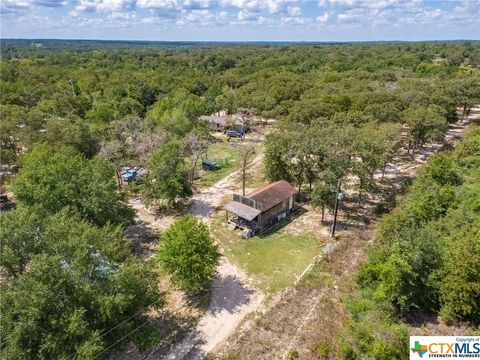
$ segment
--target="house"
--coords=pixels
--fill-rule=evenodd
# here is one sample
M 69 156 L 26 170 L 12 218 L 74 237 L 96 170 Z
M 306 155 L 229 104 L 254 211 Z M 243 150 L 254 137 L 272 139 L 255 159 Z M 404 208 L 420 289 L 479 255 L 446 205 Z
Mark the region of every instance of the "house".
M 243 120 L 241 118 L 228 116 L 217 116 L 212 115 L 208 116 L 201 116 L 199 120 L 207 121 L 209 126 L 210 130 L 215 131 L 219 131 L 223 132 L 227 130 L 232 129 L 242 133 L 246 130 L 246 127 Z
M 296 189 L 286 181 L 283 180 L 272 183 L 245 196 L 237 194 L 233 194 L 233 200 L 225 206 L 227 222 L 235 228 L 238 227 L 244 231 L 244 235 L 260 234 L 284 218 L 291 214 L 295 207 L 295 197 L 297 193 Z

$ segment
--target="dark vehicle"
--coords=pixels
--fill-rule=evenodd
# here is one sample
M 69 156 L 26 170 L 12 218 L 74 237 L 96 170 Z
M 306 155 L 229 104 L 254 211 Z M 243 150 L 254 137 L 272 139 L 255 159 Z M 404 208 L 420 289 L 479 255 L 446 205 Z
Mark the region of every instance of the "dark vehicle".
M 15 208 L 16 204 L 14 201 L 8 198 L 7 194 L 0 194 L 0 211 L 7 211 L 12 209 Z
M 213 171 L 218 169 L 220 168 L 216 161 L 211 159 L 205 159 L 207 160 L 203 160 L 202 165 L 203 170 L 209 171 Z
M 227 130 L 225 133 L 226 136 L 230 138 L 239 138 L 243 137 L 243 134 L 235 130 Z

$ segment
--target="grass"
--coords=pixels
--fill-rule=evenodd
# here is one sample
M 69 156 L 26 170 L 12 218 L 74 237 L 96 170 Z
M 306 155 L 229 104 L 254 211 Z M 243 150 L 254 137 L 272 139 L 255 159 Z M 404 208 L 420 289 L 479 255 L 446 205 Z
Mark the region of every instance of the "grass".
M 238 149 L 225 139 L 221 139 L 221 141 L 210 145 L 207 153 L 206 158 L 215 160 L 219 164 L 220 169 L 213 171 L 204 171 L 202 168 L 202 161 L 205 157 L 199 159 L 196 168 L 200 175 L 200 178 L 194 181 L 194 186 L 197 191 L 208 187 L 214 184 L 240 168 L 240 154 Z M 256 185 L 262 181 L 258 178 L 257 180 L 258 175 L 251 174 L 248 178 L 252 177 Z M 260 154 L 263 150 L 261 144 L 256 144 L 256 154 Z M 247 184 L 250 186 L 253 184 Z
M 225 224 L 225 213 L 221 210 L 212 222 L 211 233 L 222 247 L 224 255 L 231 261 L 240 267 L 251 277 L 261 289 L 267 292 L 274 292 L 293 284 L 296 279 L 320 251 L 322 243 L 315 237 L 310 234 L 304 234 L 298 235 L 289 233 L 277 228 L 262 237 L 255 237 L 248 239 L 243 239 L 238 232 L 230 231 Z M 210 145 L 207 158 L 216 160 L 220 164 L 221 169 L 209 172 L 201 172 L 202 177 L 195 182 L 197 188 L 203 188 L 211 185 L 239 169 L 239 153 L 230 143 L 224 141 Z M 246 187 L 252 189 L 265 185 L 263 162 L 249 171 Z M 257 144 L 256 149 L 257 156 L 263 152 L 262 144 Z M 201 163 L 197 166 L 201 169 Z M 227 165 L 224 160 L 228 159 Z
M 265 178 L 265 170 L 264 163 L 263 161 L 256 165 L 254 169 L 249 170 L 247 176 L 246 187 L 250 189 L 256 189 L 264 186 L 268 184 L 268 182 Z M 259 147 L 257 147 L 257 154 L 261 154 L 259 152 L 264 150 Z
M 226 141 L 222 141 L 210 145 L 207 154 L 207 158 L 215 160 L 220 165 L 220 169 L 213 171 L 206 171 L 202 170 L 202 162 L 203 158 L 198 160 L 197 166 L 197 170 L 200 174 L 200 178 L 194 181 L 194 185 L 199 190 L 210 186 L 225 177 L 239 168 L 239 152 Z
M 221 245 L 224 253 L 231 261 L 239 266 L 250 276 L 255 280 L 257 286 L 267 292 L 275 292 L 292 284 L 312 260 L 320 251 L 320 244 L 319 240 L 310 235 L 295 235 L 284 232 L 275 232 L 266 236 L 244 239 L 236 232 L 229 230 L 224 223 L 224 214 L 217 217 L 212 224 L 212 234 Z

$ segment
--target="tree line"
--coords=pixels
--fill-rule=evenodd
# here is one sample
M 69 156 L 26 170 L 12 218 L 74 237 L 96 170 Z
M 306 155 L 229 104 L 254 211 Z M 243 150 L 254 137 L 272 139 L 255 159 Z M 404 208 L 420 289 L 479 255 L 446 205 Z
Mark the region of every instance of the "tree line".
M 135 342 L 141 352 L 162 340 L 151 322 L 160 316 L 165 303 L 165 293 L 159 285 L 161 272 L 170 273 L 172 283 L 187 291 L 202 290 L 214 276 L 220 255 L 205 226 L 192 216 L 179 217 L 161 237 L 161 243 L 153 260 L 148 260 L 134 253 L 132 243 L 124 234 L 125 228 L 133 222 L 133 211 L 126 203 L 126 193 L 118 190 L 112 174 L 114 169 L 100 158 L 88 159 L 72 147 L 57 148 L 39 143 L 26 157 L 21 172 L 11 186 L 18 206 L 15 210 L 0 215 L 0 260 L 1 278 L 0 310 L 2 314 L 0 330 L 2 355 L 7 359 L 90 359 L 108 354 L 129 342 Z
M 408 353 L 403 349 L 411 332 L 404 322 L 422 313 L 431 313 L 439 316 L 445 322 L 450 324 L 467 323 L 474 329 L 480 325 L 480 228 L 480 214 L 478 203 L 480 196 L 480 181 L 478 169 L 480 165 L 480 130 L 476 125 L 453 150 L 441 152 L 433 156 L 419 172 L 418 176 L 402 201 L 393 211 L 381 219 L 376 237 L 366 262 L 361 266 L 357 279 L 358 289 L 356 295 L 346 302 L 349 313 L 345 328 L 339 338 L 339 350 L 342 358 L 352 359 L 371 358 L 408 358 Z
M 471 107 L 480 101 L 478 66 L 479 45 L 475 42 L 372 45 L 292 46 L 263 46 L 154 48 L 140 44 L 128 48 L 110 45 L 92 50 L 91 44 L 69 44 L 64 47 L 54 42 L 39 48 L 21 42 L 7 41 L 2 62 L 0 114 L 2 118 L 1 157 L 3 164 L 22 164 L 24 155 L 38 143 L 72 146 L 89 159 L 99 155 L 118 169 L 123 166 L 139 165 L 149 167 L 151 176 L 144 190 L 150 202 L 167 207 L 175 206 L 179 199 L 189 196 L 196 160 L 209 143 L 206 125 L 198 120 L 199 116 L 224 109 L 230 112 L 244 110 L 261 117 L 279 119 L 280 131 L 267 138 L 267 174 L 269 179 L 285 178 L 299 186 L 316 184 L 319 205 L 331 186 L 331 180 L 352 172 L 359 177 L 359 193 L 367 191 L 373 186 L 370 175 L 387 163 L 397 148 L 402 124 L 408 127 L 408 143 L 412 152 L 426 142 L 441 139 L 448 123 L 456 119 L 456 108 L 460 107 L 464 118 L 468 117 Z M 299 141 L 304 134 L 312 138 Z M 279 150 L 278 143 L 287 145 Z
M 2 353 L 8 359 L 91 358 L 108 349 L 123 345 L 117 342 L 142 324 L 142 331 L 128 337 L 143 349 L 158 341 L 145 310 L 161 311 L 165 297 L 158 285 L 158 263 L 170 274 L 173 282 L 188 290 L 195 290 L 212 278 L 219 255 L 203 225 L 188 217 L 179 219 L 164 235 L 155 260 L 147 261 L 132 253 L 131 244 L 122 233 L 133 220 L 133 212 L 127 205 L 127 190 L 119 188 L 114 176 L 123 165 L 148 166 L 148 176 L 141 188 L 148 203 L 169 207 L 177 206 L 179 200 L 192 194 L 191 181 L 196 162 L 211 140 L 205 123 L 198 120 L 199 116 L 223 109 L 233 112 L 244 109 L 258 116 L 278 119 L 276 128 L 265 139 L 265 168 L 268 179 L 288 179 L 300 189 L 312 187 L 312 199 L 318 207 L 329 207 L 336 182 L 349 175 L 357 176 L 360 195 L 373 189 L 372 175 L 390 161 L 398 148 L 404 128 L 412 153 L 425 142 L 441 139 L 448 123 L 456 118 L 456 107 L 460 107 L 464 118 L 479 100 L 478 43 L 436 43 L 380 45 L 195 47 L 181 48 L 64 47 L 53 44 L 40 48 L 8 43 L 2 50 L 0 79 L 1 163 L 20 165 L 20 173 L 10 185 L 19 208 L 0 216 L 1 271 Z M 406 311 L 418 304 L 389 288 L 387 298 Z M 439 209 L 449 209 L 452 194 L 441 187 Z M 448 299 L 431 303 L 449 314 Z M 467 303 L 464 312 L 453 316 L 469 319 Z M 426 218 L 437 207 L 427 207 Z

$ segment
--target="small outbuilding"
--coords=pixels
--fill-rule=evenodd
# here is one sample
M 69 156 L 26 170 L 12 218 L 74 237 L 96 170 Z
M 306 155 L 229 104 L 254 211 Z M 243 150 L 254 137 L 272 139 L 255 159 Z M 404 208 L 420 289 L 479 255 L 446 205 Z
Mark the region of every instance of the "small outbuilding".
M 246 129 L 244 122 L 241 118 L 229 116 L 216 116 L 213 115 L 209 116 L 201 116 L 199 120 L 207 121 L 210 131 L 219 131 L 223 132 L 230 129 L 243 133 Z
M 225 206 L 227 222 L 235 228 L 237 227 L 251 234 L 260 234 L 281 220 L 290 215 L 295 208 L 295 198 L 297 191 L 293 186 L 286 181 L 283 180 L 272 183 L 245 196 L 237 194 L 233 194 L 233 200 Z

